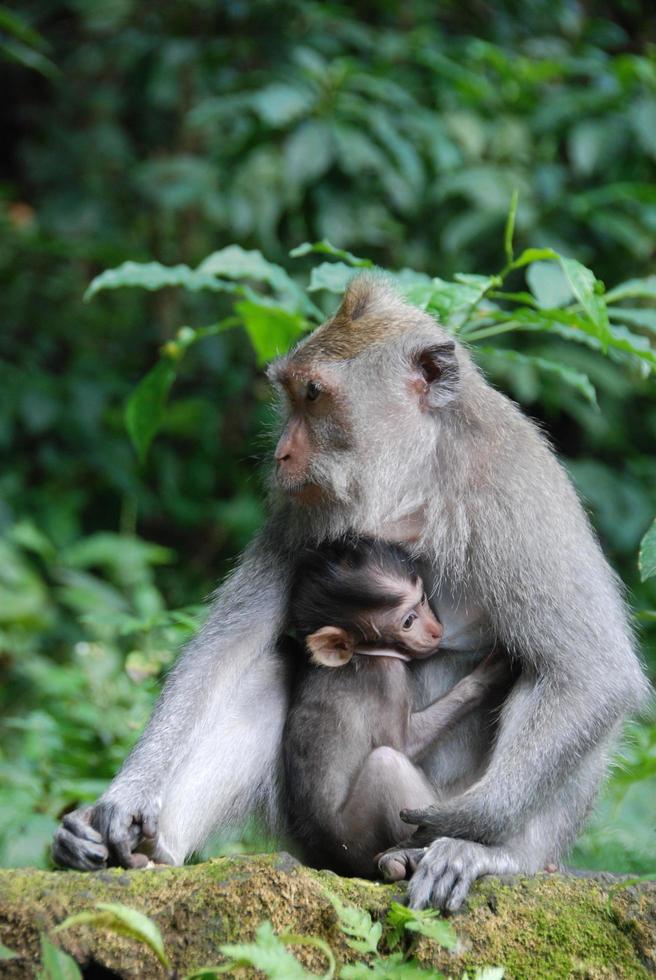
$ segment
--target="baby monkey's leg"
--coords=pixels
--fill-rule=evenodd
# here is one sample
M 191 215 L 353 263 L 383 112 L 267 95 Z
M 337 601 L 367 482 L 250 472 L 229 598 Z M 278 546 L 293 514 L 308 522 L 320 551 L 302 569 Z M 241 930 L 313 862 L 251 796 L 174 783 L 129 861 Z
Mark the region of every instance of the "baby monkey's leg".
M 375 855 L 408 837 L 408 825 L 401 820 L 399 814 L 411 801 L 424 801 L 427 805 L 436 802 L 436 794 L 425 776 L 402 752 L 387 746 L 382 746 L 370 751 L 340 812 L 340 844 L 343 857 L 353 874 L 371 877 L 376 873 Z

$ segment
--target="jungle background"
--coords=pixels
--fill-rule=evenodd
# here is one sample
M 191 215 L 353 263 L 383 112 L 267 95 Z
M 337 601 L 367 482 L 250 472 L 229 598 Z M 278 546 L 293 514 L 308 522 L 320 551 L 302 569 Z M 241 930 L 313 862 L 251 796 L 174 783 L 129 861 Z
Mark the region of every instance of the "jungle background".
M 456 273 L 488 273 L 503 266 L 504 226 L 516 191 L 515 247 L 549 246 L 586 264 L 607 287 L 652 273 L 656 239 L 656 14 L 650 0 L 575 3 L 568 0 L 316 3 L 309 0 L 137 3 L 132 0 L 26 0 L 19 7 L 0 6 L 0 66 L 3 130 L 0 194 L 0 452 L 0 864 L 47 866 L 49 840 L 62 812 L 99 795 L 144 725 L 166 669 L 202 615 L 201 604 L 264 518 L 262 465 L 267 453 L 271 404 L 258 353 L 241 326 L 195 338 L 177 375 L 170 404 L 134 452 L 124 407 L 163 349 L 176 358 L 181 326 L 210 323 L 231 312 L 230 298 L 217 292 L 120 289 L 82 300 L 93 277 L 128 260 L 192 266 L 230 244 L 260 251 L 304 286 L 310 260 L 288 254 L 299 242 L 324 239 L 391 269 L 406 267 L 449 280 Z M 628 358 L 612 361 L 556 335 L 516 333 L 497 342 L 526 359 L 487 361 L 490 378 L 544 426 L 565 461 L 611 561 L 627 585 L 645 662 L 656 671 L 656 579 L 640 580 L 637 549 L 656 512 L 656 381 Z M 650 715 L 632 725 L 606 791 L 571 860 L 581 866 L 645 873 L 655 870 L 656 843 L 656 724 Z M 599 405 L 557 371 L 539 369 L 541 357 L 594 384 Z M 534 296 L 562 289 L 562 281 L 543 269 L 530 283 Z M 654 342 L 656 312 L 642 308 L 634 332 Z M 338 297 L 319 288 L 313 297 L 323 310 L 333 309 Z

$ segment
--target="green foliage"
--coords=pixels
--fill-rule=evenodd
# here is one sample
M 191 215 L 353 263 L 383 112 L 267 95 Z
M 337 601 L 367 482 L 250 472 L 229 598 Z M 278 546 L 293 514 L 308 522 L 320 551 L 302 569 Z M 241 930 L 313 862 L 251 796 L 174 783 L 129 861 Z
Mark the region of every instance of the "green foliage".
M 393 902 L 388 913 L 388 924 L 393 927 L 396 932 L 396 937 L 400 938 L 404 930 L 421 935 L 434 940 L 447 949 L 455 949 L 458 944 L 456 933 L 452 925 L 441 917 L 439 912 L 435 910 L 421 910 L 411 909 L 396 902 Z
M 96 929 L 104 930 L 133 939 L 147 946 L 155 955 L 161 964 L 166 967 L 170 966 L 170 962 L 165 952 L 161 933 L 155 923 L 147 916 L 139 911 L 119 903 L 98 903 L 95 911 L 86 911 L 69 916 L 52 931 L 56 933 L 81 925 L 86 925 Z
M 5 961 L 9 960 L 14 959 L 19 955 L 13 951 L 6 946 L 0 942 L 0 961 Z
M 639 561 L 640 570 L 642 581 L 646 581 L 649 578 L 656 575 L 656 519 L 643 538 L 641 543 Z
M 371 915 L 366 911 L 344 903 L 334 894 L 327 892 L 328 897 L 336 912 L 340 928 L 347 937 L 347 946 L 363 954 L 376 953 L 383 931 L 382 923 L 373 921 Z
M 644 4 L 573 5 L 567 0 L 496 3 L 483 20 L 463 4 L 369 4 L 365 9 L 308 0 L 241 4 L 65 4 L 59 16 L 42 0 L 29 0 L 18 12 L 0 6 L 0 46 L 10 149 L 0 191 L 0 281 L 4 324 L 0 352 L 0 631 L 0 864 L 45 863 L 47 842 L 62 810 L 95 798 L 142 729 L 163 672 L 195 622 L 187 606 L 207 594 L 263 520 L 259 467 L 271 410 L 259 366 L 331 311 L 346 281 L 361 268 L 386 267 L 407 297 L 435 314 L 467 343 L 490 378 L 543 424 L 564 458 L 609 556 L 624 579 L 643 625 L 641 641 L 646 662 L 656 666 L 656 590 L 649 531 L 637 565 L 639 544 L 656 513 L 656 390 L 651 375 L 656 327 L 654 260 L 656 57 Z M 652 865 L 656 725 L 647 719 L 633 729 L 597 817 L 576 851 L 577 862 L 639 873 Z
M 284 941 L 276 936 L 270 923 L 265 921 L 256 929 L 256 940 L 252 943 L 224 945 L 220 947 L 221 952 L 228 960 L 228 969 L 243 966 L 251 966 L 274 980 L 304 980 L 318 975 L 305 970 L 294 956 L 286 948 Z M 334 958 L 330 970 L 324 977 L 329 978 L 334 975 Z
M 81 980 L 82 974 L 75 960 L 68 954 L 53 944 L 48 937 L 41 934 L 41 968 L 38 975 L 38 980 Z
M 208 966 L 188 974 L 184 980 L 208 980 L 249 966 L 274 980 L 308 980 L 322 976 L 323 980 L 332 980 L 337 970 L 336 958 L 330 946 L 319 937 L 275 933 L 271 923 L 266 921 L 257 926 L 253 942 L 224 944 L 218 948 L 226 961 L 218 966 Z M 412 957 L 412 943 L 405 951 L 381 955 L 378 948 L 383 934 L 382 922 L 374 923 L 369 913 L 362 909 L 343 903 L 334 893 L 326 893 L 337 914 L 339 928 L 347 938 L 347 945 L 361 954 L 362 961 L 341 966 L 338 977 L 348 980 L 373 977 L 413 980 L 424 977 L 438 980 L 442 975 L 433 970 L 420 967 Z M 84 911 L 68 917 L 53 930 L 54 934 L 82 925 L 126 936 L 147 946 L 165 967 L 171 967 L 159 930 L 153 920 L 137 910 L 116 903 L 98 903 L 95 911 Z M 437 911 L 416 911 L 393 902 L 386 919 L 389 930 L 388 942 L 396 947 L 407 931 L 411 936 L 420 934 L 451 950 L 458 945 L 452 925 L 440 919 Z M 44 980 L 72 980 L 80 975 L 75 961 L 42 936 Z M 329 969 L 321 975 L 307 971 L 287 947 L 300 945 L 313 946 L 325 956 Z M 475 980 L 503 980 L 503 968 L 484 967 L 475 971 Z

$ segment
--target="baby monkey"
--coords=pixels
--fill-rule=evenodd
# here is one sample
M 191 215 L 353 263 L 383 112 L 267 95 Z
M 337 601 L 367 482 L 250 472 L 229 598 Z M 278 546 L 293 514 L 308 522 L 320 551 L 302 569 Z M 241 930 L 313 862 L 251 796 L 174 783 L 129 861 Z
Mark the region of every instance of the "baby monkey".
M 453 689 L 421 711 L 412 711 L 411 675 L 405 664 L 437 653 L 443 631 L 428 602 L 420 575 L 406 552 L 399 546 L 365 538 L 304 551 L 297 565 L 291 594 L 290 623 L 309 654 L 309 661 L 300 675 L 285 730 L 284 747 L 288 808 L 292 832 L 303 847 L 307 862 L 345 874 L 369 877 L 376 875 L 375 855 L 407 838 L 414 828 L 400 820 L 400 810 L 426 807 L 438 796 L 417 763 L 440 735 L 480 704 L 511 676 L 507 659 L 494 651 Z

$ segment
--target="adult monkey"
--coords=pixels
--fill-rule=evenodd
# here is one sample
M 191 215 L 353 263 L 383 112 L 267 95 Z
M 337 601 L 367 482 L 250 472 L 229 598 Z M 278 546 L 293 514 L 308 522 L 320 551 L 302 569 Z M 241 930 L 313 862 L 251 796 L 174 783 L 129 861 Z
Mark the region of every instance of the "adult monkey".
M 577 833 L 594 798 L 621 720 L 645 700 L 648 687 L 635 654 L 618 581 L 605 561 L 569 481 L 536 427 L 506 398 L 488 385 L 467 355 L 428 315 L 404 303 L 383 281 L 366 275 L 351 283 L 337 313 L 269 371 L 285 395 L 289 418 L 276 450 L 277 474 L 273 515 L 216 598 L 206 625 L 173 668 L 147 729 L 112 784 L 96 804 L 67 816 L 55 837 L 54 858 L 61 864 L 92 870 L 112 860 L 130 868 L 146 861 L 134 849 L 149 839 L 156 858 L 179 864 L 217 827 L 237 824 L 259 806 L 274 825 L 282 809 L 280 743 L 288 702 L 285 666 L 276 652 L 276 639 L 284 629 L 290 571 L 297 548 L 348 532 L 411 542 L 445 633 L 442 649 L 465 650 L 417 664 L 417 707 L 444 693 L 497 643 L 518 663 L 522 672 L 500 712 L 496 732 L 478 718 L 441 740 L 424 768 L 443 799 L 427 811 L 407 815 L 419 827 L 416 840 L 381 857 L 381 870 L 393 879 L 414 871 L 409 887 L 412 904 L 458 907 L 473 880 L 484 874 L 536 870 L 556 861 Z

